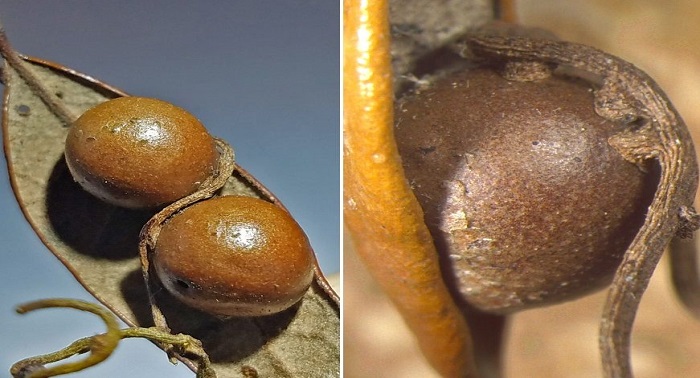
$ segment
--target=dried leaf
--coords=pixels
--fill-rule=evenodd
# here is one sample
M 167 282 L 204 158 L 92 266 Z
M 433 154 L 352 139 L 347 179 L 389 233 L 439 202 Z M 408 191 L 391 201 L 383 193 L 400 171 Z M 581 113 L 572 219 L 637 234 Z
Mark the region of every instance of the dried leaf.
M 150 326 L 152 322 L 137 250 L 139 230 L 153 213 L 117 208 L 102 202 L 83 191 L 73 180 L 66 167 L 63 156 L 64 141 L 68 130 L 15 72 L 6 66 L 4 70 L 6 87 L 3 112 L 3 137 L 13 189 L 25 215 L 41 239 L 87 290 L 129 325 Z M 255 370 L 259 376 L 294 377 L 316 377 L 339 376 L 339 299 L 316 268 L 316 279 L 300 304 L 279 314 L 263 317 L 222 320 L 182 305 L 163 291 L 154 294 L 173 331 L 189 334 L 201 340 L 220 378 L 248 376 Z M 31 69 L 47 87 L 63 100 L 68 109 L 77 114 L 105 100 L 126 94 L 91 78 L 54 64 L 33 59 L 26 59 Z M 260 197 L 283 207 L 270 192 L 242 168 L 238 167 L 221 193 Z M 184 360 L 192 368 L 191 361 Z

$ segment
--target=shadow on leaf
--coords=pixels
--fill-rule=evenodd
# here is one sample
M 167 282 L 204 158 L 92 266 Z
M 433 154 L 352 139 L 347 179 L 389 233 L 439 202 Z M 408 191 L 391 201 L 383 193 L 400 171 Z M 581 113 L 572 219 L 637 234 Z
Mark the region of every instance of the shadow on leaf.
M 61 240 L 79 252 L 83 254 L 114 260 L 119 260 L 132 258 L 138 255 L 139 232 L 142 227 L 153 214 L 153 210 L 134 210 L 116 207 L 106 203 L 83 190 L 73 179 L 62 156 L 54 167 L 47 186 L 46 201 L 47 213 L 52 226 Z
M 183 333 L 188 334 L 202 341 L 204 348 L 213 362 L 236 362 L 256 353 L 269 341 L 282 333 L 292 321 L 300 308 L 298 304 L 280 313 L 261 317 L 220 318 L 184 305 L 161 287 L 154 287 L 154 298 L 168 321 L 173 333 Z M 153 324 L 141 269 L 131 272 L 122 282 L 121 287 L 124 297 L 134 313 L 139 324 L 149 326 Z

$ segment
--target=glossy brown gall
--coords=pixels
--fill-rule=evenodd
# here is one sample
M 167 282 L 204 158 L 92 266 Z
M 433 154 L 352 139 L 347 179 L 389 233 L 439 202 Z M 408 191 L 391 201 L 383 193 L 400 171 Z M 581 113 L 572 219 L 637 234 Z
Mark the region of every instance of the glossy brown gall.
M 214 173 L 218 156 L 214 140 L 198 119 L 185 110 L 169 103 L 156 99 L 136 97 L 121 97 L 100 104 L 88 110 L 73 123 L 66 139 L 65 158 L 73 177 L 85 190 L 111 204 L 131 208 L 155 207 L 173 202 L 196 191 L 202 182 Z
M 299 301 L 309 287 L 313 279 L 314 259 L 311 247 L 302 229 L 286 211 L 264 200 L 241 196 L 224 196 L 203 201 L 189 207 L 176 214 L 164 224 L 157 241 L 153 261 L 156 273 L 162 283 L 170 293 L 189 306 L 214 314 L 228 316 L 256 316 L 272 314 L 285 310 Z
M 607 142 L 610 137 L 628 127 L 602 118 L 595 111 L 593 89 L 585 82 L 554 76 L 528 81 L 509 81 L 492 69 L 476 69 L 453 74 L 437 82 L 430 88 L 399 102 L 396 109 L 396 137 L 407 177 L 425 213 L 425 219 L 452 280 L 451 284 L 460 297 L 481 310 L 498 313 L 506 313 L 572 299 L 608 285 L 632 240 L 640 228 L 658 182 L 653 164 L 639 165 L 628 162 Z

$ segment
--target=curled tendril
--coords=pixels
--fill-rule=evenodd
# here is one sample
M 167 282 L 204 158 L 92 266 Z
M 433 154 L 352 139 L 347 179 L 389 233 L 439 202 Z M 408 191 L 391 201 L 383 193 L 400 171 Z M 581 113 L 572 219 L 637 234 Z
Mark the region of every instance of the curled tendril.
M 66 299 L 48 299 L 26 303 L 17 307 L 16 311 L 21 314 L 44 308 L 53 308 L 57 307 L 72 308 L 92 313 L 100 317 L 104 321 L 108 332 L 85 339 L 78 340 L 60 351 L 25 359 L 14 364 L 11 369 L 11 373 L 14 377 L 33 378 L 50 377 L 75 372 L 97 364 L 109 357 L 121 339 L 118 321 L 115 316 L 103 307 L 93 304 L 76 300 Z M 45 364 L 62 360 L 77 354 L 81 354 L 89 352 L 87 357 L 79 361 L 60 364 L 46 369 Z
M 96 314 L 103 320 L 107 328 L 107 332 L 93 336 L 79 339 L 59 351 L 24 359 L 13 364 L 10 371 L 14 378 L 40 378 L 51 377 L 76 372 L 98 364 L 108 358 L 122 339 L 139 337 L 170 346 L 172 350 L 182 355 L 190 356 L 197 360 L 198 366 L 197 378 L 216 378 L 216 374 L 211 367 L 210 361 L 202 346 L 200 341 L 188 335 L 180 334 L 171 334 L 157 327 L 145 328 L 136 327 L 121 329 L 115 316 L 104 307 L 83 301 L 71 299 L 45 299 L 20 305 L 16 309 L 18 313 L 23 314 L 35 310 L 45 308 L 72 308 Z M 46 368 L 46 364 L 57 362 L 79 354 L 89 353 L 87 357 L 79 361 L 62 363 Z

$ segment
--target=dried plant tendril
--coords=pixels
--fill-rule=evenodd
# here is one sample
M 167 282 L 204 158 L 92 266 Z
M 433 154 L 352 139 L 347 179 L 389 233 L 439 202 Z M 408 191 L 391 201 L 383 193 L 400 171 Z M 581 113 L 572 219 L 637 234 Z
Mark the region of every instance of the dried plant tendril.
M 167 344 L 179 353 L 194 359 L 198 364 L 197 378 L 216 378 L 210 366 L 210 362 L 199 341 L 190 336 L 181 334 L 173 335 L 157 328 L 145 328 L 135 327 L 124 329 L 119 329 L 119 324 L 115 316 L 107 309 L 98 305 L 74 299 L 46 299 L 24 304 L 17 307 L 17 312 L 22 314 L 35 310 L 45 308 L 72 308 L 97 314 L 104 321 L 107 328 L 107 333 L 79 339 L 59 351 L 43 355 L 27 358 L 17 362 L 9 369 L 14 378 L 41 378 L 73 373 L 95 365 L 103 361 L 111 355 L 121 339 L 134 337 L 145 338 L 160 344 Z M 48 367 L 44 365 L 51 363 L 58 362 L 76 355 L 88 353 L 90 355 L 79 361 L 62 363 Z
M 65 299 L 48 299 L 24 304 L 17 307 L 17 312 L 21 314 L 42 308 L 61 307 L 67 307 L 89 312 L 97 315 L 104 321 L 108 331 L 103 335 L 94 336 L 83 346 L 77 348 L 69 346 L 63 353 L 61 352 L 25 359 L 13 365 L 10 373 L 15 377 L 37 378 L 48 377 L 69 373 L 81 370 L 99 363 L 106 359 L 116 347 L 120 339 L 119 334 L 119 325 L 115 316 L 100 306 L 80 301 Z M 90 352 L 89 356 L 80 361 L 61 364 L 47 368 L 43 367 L 44 364 L 61 360 L 76 354 Z
M 698 181 L 698 169 L 691 137 L 681 118 L 656 83 L 647 75 L 629 63 L 593 48 L 573 43 L 522 38 L 476 36 L 467 39 L 465 46 L 477 56 L 495 61 L 512 60 L 531 60 L 577 69 L 602 78 L 602 86 L 595 93 L 594 105 L 599 115 L 613 122 L 623 122 L 629 125 L 627 129 L 611 137 L 608 142 L 628 161 L 640 164 L 647 161 L 656 161 L 660 167 L 660 181 L 641 228 L 630 244 L 616 272 L 607 299 L 601 323 L 600 344 L 606 377 L 632 377 L 632 371 L 629 360 L 631 331 L 636 311 L 653 272 L 664 250 L 675 236 L 689 237 L 698 225 L 693 203 Z
M 140 233 L 139 250 L 143 274 L 147 290 L 155 325 L 164 329 L 169 329 L 165 318 L 157 305 L 153 300 L 152 285 L 161 285 L 151 278 L 151 253 L 155 248 L 163 223 L 175 213 L 196 202 L 212 197 L 215 193 L 223 187 L 233 172 L 235 166 L 233 149 L 223 140 L 216 139 L 217 147 L 219 151 L 219 158 L 216 170 L 213 175 L 206 179 L 198 191 L 167 206 L 155 215 L 145 224 Z

